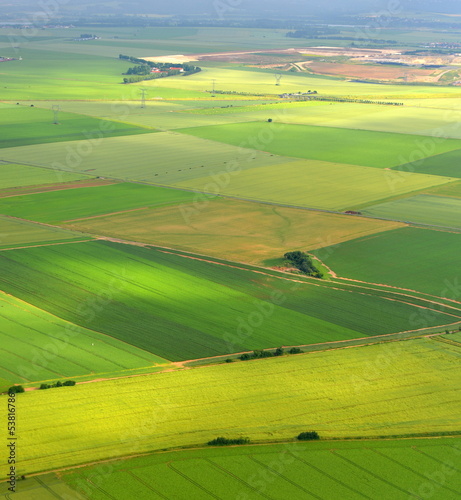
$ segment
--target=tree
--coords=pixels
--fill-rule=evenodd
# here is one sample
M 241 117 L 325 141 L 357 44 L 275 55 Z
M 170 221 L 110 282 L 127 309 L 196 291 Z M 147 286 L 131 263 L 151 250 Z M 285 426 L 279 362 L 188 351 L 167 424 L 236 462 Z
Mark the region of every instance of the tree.
M 300 433 L 297 437 L 298 440 L 316 440 L 321 439 L 316 431 L 310 431 L 308 432 L 304 432 Z
M 8 393 L 11 394 L 21 393 L 25 392 L 25 389 L 20 385 L 16 385 L 14 386 L 13 386 L 8 389 Z
M 284 351 L 282 347 L 280 347 L 276 349 L 274 353 L 274 356 L 282 356 L 284 353 Z

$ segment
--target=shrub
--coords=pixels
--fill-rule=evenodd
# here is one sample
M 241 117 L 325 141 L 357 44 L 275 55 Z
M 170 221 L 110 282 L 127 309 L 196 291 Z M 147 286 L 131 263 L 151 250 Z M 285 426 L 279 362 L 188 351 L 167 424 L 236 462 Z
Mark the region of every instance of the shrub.
M 75 381 L 69 380 L 62 383 L 63 386 L 73 386 L 77 383 Z
M 223 437 L 218 437 L 208 442 L 207 444 L 213 446 L 239 445 L 244 444 L 248 444 L 250 443 L 250 439 L 246 437 L 247 438 L 242 438 L 230 439 Z
M 303 352 L 300 348 L 296 347 L 294 347 L 289 350 L 290 355 L 291 354 L 298 354 Z
M 319 438 L 319 436 L 317 432 L 315 431 L 311 431 L 307 432 L 304 432 L 300 433 L 297 437 L 298 440 L 318 440 Z
M 228 358 L 224 361 L 227 363 L 231 363 L 234 361 L 230 358 Z
M 17 385 L 13 386 L 8 389 L 8 393 L 10 394 L 17 393 L 21 393 L 25 392 L 25 389 L 20 385 Z

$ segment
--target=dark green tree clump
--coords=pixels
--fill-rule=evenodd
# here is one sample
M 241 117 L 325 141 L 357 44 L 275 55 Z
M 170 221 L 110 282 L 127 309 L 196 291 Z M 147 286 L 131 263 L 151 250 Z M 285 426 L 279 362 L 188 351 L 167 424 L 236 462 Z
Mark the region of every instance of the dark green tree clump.
M 304 432 L 300 433 L 297 437 L 298 440 L 316 440 L 320 439 L 318 433 L 315 431 L 310 431 L 308 432 Z
M 207 444 L 213 446 L 239 445 L 248 444 L 250 443 L 250 439 L 248 437 L 242 438 L 230 439 L 223 437 L 218 437 L 208 442 Z
M 302 272 L 310 276 L 317 278 L 323 278 L 323 274 L 316 268 L 312 260 L 305 252 L 297 251 L 289 252 L 284 254 L 284 258 L 288 260 L 291 264 Z
M 8 389 L 8 394 L 12 394 L 21 393 L 25 392 L 25 389 L 20 385 L 16 385 L 11 387 Z
M 42 390 L 51 388 L 67 386 L 73 386 L 77 383 L 76 382 L 71 380 L 68 380 L 64 382 L 58 381 L 56 383 L 52 384 L 48 384 L 42 383 L 39 388 L 40 389 Z

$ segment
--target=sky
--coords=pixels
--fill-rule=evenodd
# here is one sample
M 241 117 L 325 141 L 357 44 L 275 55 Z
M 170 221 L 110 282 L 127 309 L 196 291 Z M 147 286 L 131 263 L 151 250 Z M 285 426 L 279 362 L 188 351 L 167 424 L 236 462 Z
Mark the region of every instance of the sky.
M 367 12 L 375 13 L 380 12 L 388 16 L 394 12 L 411 11 L 461 14 L 461 0 L 312 0 L 167 0 L 43 0 L 0 0 L 0 14 L 3 7 L 5 13 L 13 9 L 30 9 L 43 10 L 44 5 L 60 6 L 62 10 L 80 8 L 87 12 L 119 12 L 140 14 L 141 13 L 200 15 L 207 15 L 211 17 L 217 17 L 241 13 L 249 14 L 255 17 L 267 17 L 285 15 L 293 16 L 315 14 L 345 14 Z

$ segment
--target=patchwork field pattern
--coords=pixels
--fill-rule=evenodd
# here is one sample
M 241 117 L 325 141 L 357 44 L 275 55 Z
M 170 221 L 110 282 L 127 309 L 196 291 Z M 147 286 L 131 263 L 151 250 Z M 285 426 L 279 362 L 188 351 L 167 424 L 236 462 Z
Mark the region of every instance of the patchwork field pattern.
M 193 203 L 129 212 L 67 223 L 67 227 L 96 234 L 171 247 L 235 261 L 259 264 L 265 264 L 267 259 L 280 259 L 288 249 L 303 251 L 316 248 L 323 244 L 330 245 L 369 234 L 393 229 L 402 225 L 397 223 L 287 208 L 221 198 L 210 199 L 204 209 L 200 210 L 201 206 Z M 242 226 L 247 230 L 242 235 Z
M 309 500 L 318 496 L 322 498 L 346 498 L 353 500 L 364 498 L 386 498 L 405 499 L 431 490 L 433 500 L 457 499 L 461 490 L 461 485 L 456 467 L 459 457 L 461 443 L 458 438 L 424 439 L 353 442 L 338 441 L 334 442 L 242 447 L 238 448 L 193 450 L 162 454 L 158 454 L 65 472 L 61 479 L 68 485 L 96 500 L 105 500 L 107 495 L 119 500 L 121 490 L 131 497 L 159 499 L 166 497 L 181 500 L 212 498 L 231 500 L 238 498 L 262 500 L 268 496 L 275 500 L 286 500 L 288 494 L 292 498 Z
M 458 431 L 460 422 L 458 385 L 461 351 L 458 347 L 426 339 L 410 341 L 254 361 L 211 366 L 206 368 L 186 370 L 43 391 L 33 391 L 21 395 L 21 410 L 29 416 L 22 424 L 20 474 L 112 457 L 186 445 L 201 445 L 220 435 L 225 437 L 246 436 L 253 440 L 293 439 L 302 431 L 314 429 L 323 437 L 409 435 L 422 432 L 435 433 Z M 50 422 L 49 407 L 54 409 L 52 417 L 53 431 L 52 436 L 42 424 Z M 85 432 L 74 433 L 73 424 L 85 426 Z M 381 369 L 383 359 L 388 360 L 385 369 Z
M 104 120 L 73 113 L 58 112 L 56 118 L 52 109 L 41 109 L 33 107 L 17 106 L 0 117 L 0 148 L 61 141 L 84 140 L 90 137 L 94 139 L 152 132 L 152 130 L 121 122 Z
M 234 147 L 172 132 L 153 133 L 128 137 L 108 138 L 95 143 L 90 141 L 56 143 L 50 144 L 0 149 L 0 158 L 9 161 L 16 161 L 68 171 L 115 178 L 123 180 L 150 182 L 161 184 L 170 184 L 207 175 L 277 164 L 284 163 L 290 160 L 249 149 Z
M 0 253 L 0 286 L 4 291 L 75 324 L 107 334 L 170 360 L 183 360 L 284 345 L 298 345 L 347 339 L 412 330 L 416 328 L 414 318 L 421 310 L 410 304 L 411 299 L 388 300 L 377 293 L 352 293 L 313 279 L 300 283 L 232 265 L 222 265 L 139 247 L 99 241 L 24 249 Z M 451 310 L 449 315 L 441 311 L 433 311 L 426 327 L 450 324 L 459 321 L 459 314 Z
M 452 139 L 437 141 L 421 136 L 340 128 L 270 123 L 253 122 L 227 125 L 181 129 L 181 132 L 198 137 L 261 150 L 284 156 L 301 158 L 380 168 L 388 168 L 407 163 L 416 149 L 424 157 L 422 146 L 429 142 L 431 147 L 430 155 L 436 155 L 461 148 L 461 141 Z

